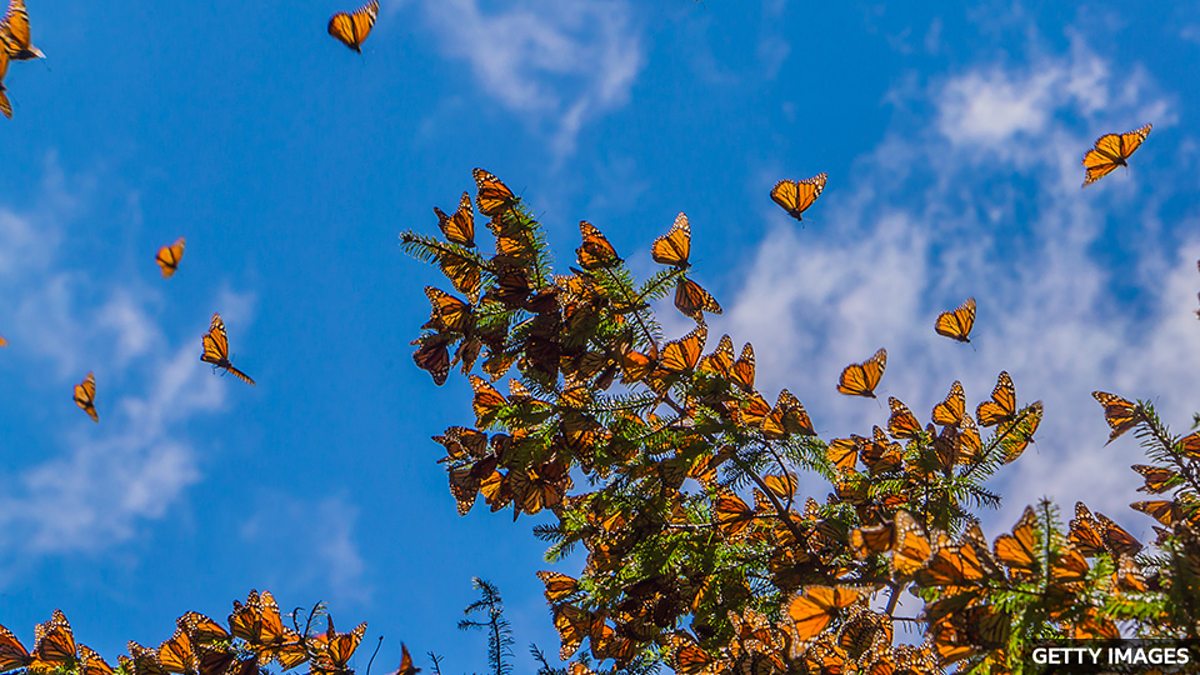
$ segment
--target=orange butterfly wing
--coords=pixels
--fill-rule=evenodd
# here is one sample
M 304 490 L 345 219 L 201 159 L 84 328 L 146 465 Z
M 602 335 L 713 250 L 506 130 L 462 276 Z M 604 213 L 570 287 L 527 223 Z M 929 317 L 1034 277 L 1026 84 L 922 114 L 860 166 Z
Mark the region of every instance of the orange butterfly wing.
M 685 214 L 681 212 L 677 216 L 671 228 L 667 234 L 655 240 L 651 250 L 653 260 L 661 264 L 670 265 L 683 270 L 689 266 L 690 248 L 690 224 Z

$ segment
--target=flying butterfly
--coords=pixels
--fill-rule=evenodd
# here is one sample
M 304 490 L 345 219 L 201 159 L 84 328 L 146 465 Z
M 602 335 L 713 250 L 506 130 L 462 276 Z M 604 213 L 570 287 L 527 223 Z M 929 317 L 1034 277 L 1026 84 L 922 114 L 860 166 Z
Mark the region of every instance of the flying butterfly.
M 169 278 L 173 276 L 177 270 L 180 261 L 184 253 L 185 243 L 185 238 L 180 237 L 172 244 L 161 247 L 156 254 L 155 261 L 160 267 L 163 278 Z
M 0 41 L 3 45 L 5 54 L 14 61 L 44 58 L 44 53 L 32 44 L 30 20 L 24 0 L 10 0 L 8 9 L 0 24 Z
M 871 358 L 861 363 L 853 363 L 845 367 L 841 373 L 837 387 L 837 391 L 843 394 L 875 398 L 874 391 L 882 377 L 886 368 L 887 358 L 886 349 L 880 348 Z
M 1083 157 L 1082 164 L 1085 170 L 1084 188 L 1112 172 L 1119 166 L 1127 166 L 1127 161 L 1146 139 L 1153 125 L 1147 124 L 1141 128 L 1121 134 L 1106 134 L 1097 139 L 1093 149 L 1088 150 Z
M 677 216 L 669 232 L 655 240 L 651 250 L 653 260 L 658 263 L 672 266 L 678 269 L 685 269 L 689 267 L 691 233 L 690 232 L 690 224 L 686 215 L 681 212 Z
M 802 220 L 802 213 L 812 205 L 821 194 L 826 184 L 827 174 L 823 172 L 811 178 L 800 180 L 782 180 L 776 183 L 770 193 L 771 199 L 785 210 L 789 215 L 798 220 Z
M 338 12 L 331 17 L 328 24 L 328 33 L 354 51 L 361 54 L 361 46 L 367 38 L 375 23 L 379 12 L 379 0 L 371 0 L 354 12 Z
M 975 321 L 976 311 L 976 300 L 972 297 L 966 300 L 956 309 L 939 314 L 935 323 L 935 331 L 939 334 L 964 343 L 970 343 L 969 336 Z
M 228 341 L 223 321 L 218 313 L 214 313 L 210 325 L 209 331 L 202 336 L 202 349 L 201 360 L 224 370 L 250 385 L 255 385 L 254 380 L 248 375 L 234 367 L 229 359 Z
M 395 675 L 415 675 L 422 670 L 414 666 L 412 657 L 406 646 L 402 643 L 402 652 L 401 661 Z
M 1104 408 L 1105 419 L 1111 431 L 1107 445 L 1135 426 L 1141 419 L 1140 407 L 1132 402 L 1117 395 L 1101 391 L 1095 391 L 1091 394 Z
M 675 306 L 681 313 L 698 322 L 703 320 L 702 312 L 708 312 L 714 314 L 722 314 L 723 310 L 721 306 L 714 296 L 694 281 L 680 277 L 677 283 L 674 299 Z
M 501 181 L 496 176 L 481 168 L 474 168 L 473 174 L 478 190 L 476 200 L 480 212 L 485 216 L 494 217 L 508 210 L 517 200 L 513 192 Z
M 311 674 L 316 675 L 350 675 L 354 672 L 347 664 L 360 644 L 367 627 L 365 622 L 361 623 L 349 633 L 339 633 L 335 631 L 332 618 L 327 615 L 327 632 L 308 639 L 308 647 L 311 652 Z
M 96 384 L 93 372 L 89 372 L 82 382 L 74 386 L 74 401 L 78 407 L 88 414 L 94 422 L 98 423 L 99 419 L 95 406 Z
M 999 374 L 997 383 L 991 395 L 991 400 L 980 403 L 976 411 L 976 417 L 980 426 L 989 427 L 1012 420 L 1016 414 L 1016 392 L 1011 378 L 1005 370 Z
M 464 191 L 460 199 L 458 208 L 453 215 L 448 215 L 435 205 L 434 210 L 439 222 L 439 227 L 448 241 L 470 248 L 474 248 L 474 213 L 469 193 Z

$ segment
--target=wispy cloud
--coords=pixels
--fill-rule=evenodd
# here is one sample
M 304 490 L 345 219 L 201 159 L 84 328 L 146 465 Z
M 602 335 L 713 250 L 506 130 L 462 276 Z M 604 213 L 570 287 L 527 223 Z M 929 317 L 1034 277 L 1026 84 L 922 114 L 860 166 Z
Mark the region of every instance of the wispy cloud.
M 555 154 L 562 157 L 574 150 L 577 136 L 586 123 L 625 104 L 644 59 L 640 28 L 635 21 L 630 3 L 625 0 L 526 0 L 490 12 L 477 0 L 446 0 L 421 3 L 421 11 L 440 38 L 438 42 L 450 57 L 467 62 L 479 86 L 503 105 L 549 132 Z
M 1140 226 L 1163 220 L 1155 209 L 1183 187 L 1171 179 L 1179 157 L 1152 137 L 1131 168 L 1084 192 L 1079 157 L 1097 135 L 1154 121 L 1157 129 L 1171 125 L 1173 98 L 1137 67 L 1115 78 L 1111 64 L 1076 35 L 1065 54 L 1032 49 L 1027 61 L 1016 65 L 985 63 L 951 73 L 899 95 L 922 99 L 900 107 L 907 115 L 873 153 L 857 162 L 854 178 L 830 188 L 803 230 L 772 210 L 772 227 L 716 330 L 754 341 L 765 388 L 789 387 L 805 401 L 823 435 L 859 433 L 886 419 L 886 408 L 832 393 L 840 367 L 887 346 L 890 365 L 879 392 L 899 397 L 925 416 L 956 379 L 962 379 L 972 404 L 987 397 L 1001 368 L 1011 371 L 1022 401 L 1045 400 L 1046 416 L 1034 447 L 1000 475 L 1007 501 L 998 521 L 1008 527 L 1024 505 L 1049 494 L 1067 506 L 1081 498 L 1145 533 L 1150 524 L 1123 506 L 1134 499 L 1135 475 L 1127 468 L 1142 455 L 1131 438 L 1104 448 L 1107 429 L 1090 391 L 1104 388 L 1131 397 L 1158 396 L 1161 412 L 1183 430 L 1195 408 L 1194 382 L 1200 374 L 1200 324 L 1193 315 L 1200 243 L 1195 222 Z M 980 301 L 974 350 L 934 335 L 931 324 L 938 311 L 952 308 L 970 294 Z M 1137 303 L 1116 301 L 1115 287 L 1136 285 Z
M 9 470 L 1 478 L 7 487 L 0 499 L 0 567 L 31 565 L 41 556 L 81 552 L 95 553 L 133 538 L 146 521 L 162 517 L 200 477 L 193 447 L 179 428 L 195 415 L 223 407 L 226 387 L 197 362 L 198 339 L 207 319 L 174 338 L 159 325 L 157 308 L 163 305 L 157 291 L 135 283 L 120 283 L 74 263 L 62 244 L 87 208 L 92 181 L 68 179 L 50 158 L 42 190 L 26 212 L 0 205 L 0 274 L 0 292 L 14 300 L 5 319 L 5 333 L 12 345 L 4 356 L 23 359 L 32 385 L 62 390 L 61 403 L 71 415 L 70 387 L 91 369 L 96 372 L 101 425 L 68 431 L 46 427 L 39 449 L 47 458 Z M 217 299 L 236 317 L 248 315 L 251 297 L 223 291 Z
M 240 529 L 240 536 L 262 551 L 278 556 L 279 560 L 264 560 L 263 574 L 285 577 L 266 580 L 272 588 L 289 588 L 328 589 L 327 599 L 349 602 L 363 602 L 370 597 L 371 590 L 363 579 L 366 568 L 355 539 L 355 530 L 358 514 L 356 507 L 340 497 L 327 497 L 315 502 L 304 501 L 278 493 L 265 493 L 260 496 L 257 513 Z

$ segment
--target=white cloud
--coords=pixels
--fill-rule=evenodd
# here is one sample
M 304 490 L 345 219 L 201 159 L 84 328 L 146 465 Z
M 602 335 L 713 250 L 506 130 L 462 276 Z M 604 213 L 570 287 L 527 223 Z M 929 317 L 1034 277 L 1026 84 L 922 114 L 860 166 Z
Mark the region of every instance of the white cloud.
M 889 348 L 889 367 L 880 389 L 882 399 L 894 394 L 924 417 L 955 379 L 963 379 L 971 405 L 988 397 L 1000 369 L 1010 370 L 1022 401 L 1044 400 L 1047 412 L 1035 446 L 1002 473 L 997 487 L 1007 496 L 1003 510 L 988 520 L 995 526 L 1011 527 L 1024 505 L 1049 494 L 1068 510 L 1081 498 L 1145 535 L 1151 523 L 1124 506 L 1137 499 L 1135 474 L 1127 469 L 1143 457 L 1132 438 L 1104 446 L 1108 431 L 1090 391 L 1103 388 L 1131 397 L 1156 397 L 1163 417 L 1184 432 L 1196 405 L 1194 382 L 1200 377 L 1200 324 L 1194 315 L 1200 242 L 1194 225 L 1167 222 L 1157 231 L 1137 224 L 1163 217 L 1144 212 L 1180 188 L 1171 178 L 1175 154 L 1151 140 L 1125 171 L 1084 192 L 1078 156 L 1115 121 L 1170 125 L 1172 101 L 1138 67 L 1120 76 L 1077 35 L 1066 55 L 1034 53 L 1029 62 L 1014 68 L 992 63 L 970 68 L 903 95 L 929 95 L 933 113 L 901 121 L 875 152 L 856 163 L 858 183 L 831 187 L 801 230 L 775 210 L 768 217 L 774 226 L 747 270 L 747 277 L 712 330 L 755 343 L 761 385 L 771 391 L 787 385 L 804 400 L 823 436 L 862 433 L 887 418 L 887 407 L 833 393 L 838 371 L 847 363 L 867 358 L 879 345 Z M 933 333 L 936 312 L 954 307 L 970 294 L 980 301 L 973 347 L 958 345 Z M 1136 284 L 1145 299 L 1132 307 L 1113 298 L 1117 281 Z M 1111 241 L 1113 231 L 1137 245 Z M 1133 260 L 1112 268 L 1126 254 Z M 1167 245 L 1182 238 L 1182 248 Z
M 588 121 L 625 104 L 643 61 L 640 30 L 633 20 L 631 6 L 626 0 L 524 0 L 502 10 L 486 11 L 478 0 L 441 0 L 421 4 L 422 10 L 449 56 L 466 61 L 475 76 L 476 84 L 510 110 L 549 128 L 555 153 L 561 157 L 571 152 L 580 131 Z
M 276 575 L 286 569 L 287 579 L 269 579 L 271 587 L 328 589 L 327 598 L 348 602 L 364 602 L 372 592 L 363 579 L 366 568 L 355 540 L 355 528 L 358 516 L 357 508 L 340 497 L 326 497 L 315 503 L 302 501 L 279 493 L 263 493 L 256 514 L 242 526 L 240 536 L 260 550 L 274 552 L 286 565 L 267 560 L 263 573 Z
M 158 290 L 133 283 L 114 283 L 95 268 L 78 266 L 66 249 L 71 227 L 79 227 L 91 191 L 90 180 L 68 180 L 50 158 L 42 190 L 27 213 L 0 206 L 0 249 L 11 254 L 0 258 L 0 293 L 12 300 L 10 314 L 4 316 L 8 358 L 18 357 L 30 375 L 22 385 L 56 391 L 65 415 L 83 415 L 71 405 L 70 388 L 89 370 L 96 371 L 99 425 L 72 425 L 65 430 L 49 427 L 41 430 L 46 458 L 5 472 L 0 478 L 7 487 L 0 497 L 0 552 L 0 566 L 26 566 L 46 555 L 101 551 L 134 538 L 146 521 L 161 518 L 200 477 L 194 449 L 180 429 L 191 417 L 223 407 L 227 383 L 213 377 L 198 361 L 199 335 L 207 325 L 207 315 L 174 338 L 158 324 L 156 308 L 163 305 Z M 250 297 L 224 291 L 217 298 L 235 319 L 249 314 Z

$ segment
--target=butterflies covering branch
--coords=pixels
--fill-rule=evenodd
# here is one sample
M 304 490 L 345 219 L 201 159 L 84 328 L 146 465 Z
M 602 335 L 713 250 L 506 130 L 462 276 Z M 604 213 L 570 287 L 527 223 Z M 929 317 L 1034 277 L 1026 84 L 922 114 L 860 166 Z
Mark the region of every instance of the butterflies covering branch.
M 509 187 L 491 172 L 475 169 L 475 203 L 465 194 L 453 216 L 435 208 L 437 236 L 405 231 L 400 240 L 406 252 L 441 269 L 449 285 L 425 289 L 431 312 L 415 341 L 414 361 L 442 385 L 456 368 L 471 383 L 473 420 L 437 434 L 452 500 L 464 515 L 481 501 L 490 511 L 550 515 L 535 527 L 553 561 L 577 550 L 586 555 L 582 572 L 539 571 L 561 644 L 560 655 L 578 675 L 656 655 L 680 673 L 757 672 L 937 672 L 945 668 L 1012 670 L 1029 642 L 1051 635 L 1108 636 L 1130 620 L 1139 634 L 1185 634 L 1186 621 L 1143 620 L 1167 612 L 1173 572 L 1112 518 L 1081 505 L 1068 525 L 1049 502 L 1027 510 L 1011 530 L 986 540 L 975 512 L 1001 502 L 985 483 L 1032 445 L 1045 410 L 1040 401 L 1022 402 L 1012 375 L 1001 371 L 992 392 L 970 408 L 964 386 L 956 380 L 925 420 L 895 395 L 888 397 L 888 417 L 866 433 L 824 440 L 801 400 L 786 389 L 772 399 L 756 388 L 756 350 L 724 336 L 712 340 L 705 318 L 722 310 L 715 297 L 700 284 L 690 242 L 706 225 L 681 214 L 650 245 L 650 258 L 662 268 L 639 282 L 600 224 L 582 220 L 574 260 L 555 268 L 540 227 Z M 1160 549 L 1192 540 L 1200 436 L 1175 439 L 1153 425 L 1149 406 L 1102 399 L 1113 436 L 1138 429 L 1157 462 L 1134 467 L 1157 492 L 1177 490 L 1174 498 L 1134 505 L 1164 523 Z M 889 362 L 882 347 L 872 357 L 846 367 L 835 387 L 840 393 L 874 398 Z M 966 343 L 975 324 L 975 300 L 938 316 L 935 332 Z M 678 311 L 694 323 L 682 336 L 665 336 L 661 311 Z M 831 488 L 824 499 L 797 493 L 801 475 L 825 479 Z M 924 640 L 904 645 L 894 637 L 900 620 L 920 626 Z M 833 387 L 799 373 L 796 391 Z M 477 238 L 476 215 L 487 218 L 488 243 Z
M 49 620 L 35 626 L 33 647 L 28 648 L 12 630 L 0 625 L 0 673 L 23 671 L 32 675 L 167 675 L 260 675 L 273 666 L 284 671 L 307 665 L 309 675 L 353 675 L 352 660 L 368 626 L 362 622 L 348 632 L 339 632 L 324 606 L 319 604 L 303 617 L 298 609 L 289 616 L 283 615 L 271 592 L 251 590 L 245 602 L 235 601 L 225 624 L 198 612 L 190 611 L 177 618 L 175 632 L 157 647 L 146 647 L 132 641 L 128 643 L 128 654 L 118 656 L 116 669 L 94 650 L 77 641 L 66 615 L 56 609 Z M 421 669 L 414 667 L 407 648 L 402 646 L 402 661 L 396 672 L 400 675 L 412 675 Z

